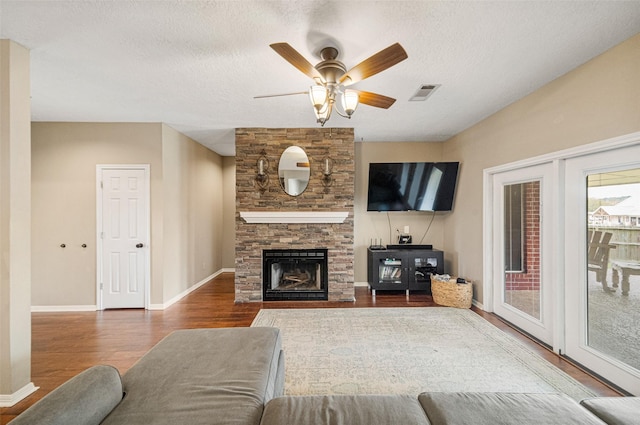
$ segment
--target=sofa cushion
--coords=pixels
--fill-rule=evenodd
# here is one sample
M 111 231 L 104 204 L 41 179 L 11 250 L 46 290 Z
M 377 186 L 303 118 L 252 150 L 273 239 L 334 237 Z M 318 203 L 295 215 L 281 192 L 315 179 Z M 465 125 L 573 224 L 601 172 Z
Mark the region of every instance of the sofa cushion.
M 329 396 L 296 396 L 276 398 L 267 403 L 262 418 L 261 425 L 299 425 L 304 424 L 325 425 L 369 425 L 373 424 L 406 425 L 429 425 L 428 421 L 415 396 L 401 395 L 333 395 Z
M 157 344 L 123 375 L 123 384 L 126 395 L 119 406 L 105 419 L 104 424 L 148 425 L 175 424 L 259 424 L 264 405 L 272 396 L 282 393 L 283 389 L 276 387 L 280 381 L 278 367 L 281 350 L 280 330 L 273 328 L 223 328 L 219 329 L 196 329 L 175 331 Z
M 640 398 L 636 397 L 602 397 L 598 398 L 593 398 L 585 399 L 580 402 L 583 406 L 600 418 L 609 425 L 634 425 L 639 423 L 640 419 Z
M 418 398 L 430 421 L 434 425 L 476 424 L 474 425 L 495 424 L 539 425 L 592 425 L 603 425 L 602 421 L 583 408 L 575 401 L 564 394 L 548 393 L 525 394 L 521 393 L 487 393 L 457 392 L 447 393 L 430 392 L 420 394 Z
M 276 376 L 273 382 L 273 387 L 272 394 L 269 394 L 267 398 L 269 400 L 273 398 L 282 396 L 284 395 L 285 379 L 285 356 L 284 351 L 281 350 L 279 354 L 277 368 Z
M 123 389 L 120 374 L 113 366 L 99 365 L 87 369 L 64 383 L 14 419 L 11 423 L 17 425 L 98 425 L 121 400 L 123 395 Z

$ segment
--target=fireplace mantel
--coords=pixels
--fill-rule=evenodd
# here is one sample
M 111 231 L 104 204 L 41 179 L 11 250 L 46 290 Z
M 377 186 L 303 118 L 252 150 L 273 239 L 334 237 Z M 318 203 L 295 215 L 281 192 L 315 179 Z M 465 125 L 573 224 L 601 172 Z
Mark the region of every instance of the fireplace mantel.
M 241 211 L 239 213 L 246 223 L 333 223 L 343 223 L 350 213 L 347 211 L 314 211 L 310 212 L 292 211 Z

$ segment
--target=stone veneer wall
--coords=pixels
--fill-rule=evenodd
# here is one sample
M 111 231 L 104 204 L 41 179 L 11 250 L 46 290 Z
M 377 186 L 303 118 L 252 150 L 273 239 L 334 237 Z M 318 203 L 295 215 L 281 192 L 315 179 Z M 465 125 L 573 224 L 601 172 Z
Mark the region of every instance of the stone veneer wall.
M 295 249 L 328 248 L 328 301 L 354 301 L 354 203 L 355 187 L 354 134 L 352 128 L 269 129 L 265 128 L 236 128 L 236 222 L 235 303 L 262 301 L 262 250 L 267 249 Z M 248 224 L 239 215 L 239 211 L 349 211 L 349 217 L 342 224 Z M 278 179 L 278 164 L 280 156 L 286 148 L 293 145 L 301 146 L 305 151 L 310 161 L 310 180 L 306 190 L 298 197 L 289 196 L 281 189 Z M 270 182 L 267 190 L 262 194 L 255 185 L 256 163 L 263 148 L 270 163 L 269 172 Z M 322 183 L 322 159 L 328 155 L 333 159 L 333 185 L 327 188 Z

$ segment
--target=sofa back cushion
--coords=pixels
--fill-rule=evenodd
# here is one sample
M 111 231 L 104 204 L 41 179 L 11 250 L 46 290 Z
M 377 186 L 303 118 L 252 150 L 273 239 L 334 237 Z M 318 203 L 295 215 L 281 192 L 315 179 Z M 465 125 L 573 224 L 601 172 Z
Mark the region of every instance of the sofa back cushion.
M 431 425 L 415 396 L 405 395 L 312 395 L 310 396 L 288 396 L 276 398 L 268 402 L 265 408 L 260 425 L 374 425 Z
M 589 410 L 609 425 L 634 425 L 639 423 L 640 417 L 640 397 L 603 397 L 599 398 L 591 398 L 582 400 L 580 403 Z
M 472 424 L 477 425 L 511 424 L 528 425 L 605 425 L 602 421 L 582 407 L 577 402 L 566 395 L 558 393 L 485 393 L 463 392 L 426 392 L 417 396 L 432 425 Z
M 282 348 L 279 330 L 271 327 L 192 329 L 174 331 L 157 344 L 123 375 L 123 384 L 126 395 L 120 404 L 104 421 L 103 425 L 171 425 L 178 424 L 201 425 L 221 424 L 230 425 L 259 425 L 265 403 L 273 397 L 283 392 L 279 369 Z
M 118 370 L 111 366 L 99 365 L 90 368 L 75 376 L 47 395 L 21 414 L 10 423 L 14 425 L 98 425 L 122 399 L 123 395 L 122 381 Z

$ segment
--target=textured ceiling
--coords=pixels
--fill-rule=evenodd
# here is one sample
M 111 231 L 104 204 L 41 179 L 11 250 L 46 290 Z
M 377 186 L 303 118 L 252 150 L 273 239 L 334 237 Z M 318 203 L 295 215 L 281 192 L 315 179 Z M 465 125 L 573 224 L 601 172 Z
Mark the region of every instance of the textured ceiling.
M 31 49 L 32 113 L 33 121 L 163 122 L 223 155 L 234 155 L 234 127 L 317 127 L 307 95 L 256 99 L 252 96 L 306 91 L 312 81 L 269 48 L 269 43 L 288 42 L 313 64 L 320 62 L 316 52 L 329 43 L 338 46 L 347 69 L 397 41 L 408 52 L 409 59 L 352 87 L 397 98 L 397 102 L 388 110 L 361 105 L 351 120 L 334 115 L 326 126 L 354 128 L 357 141 L 443 141 L 640 31 L 640 1 L 172 1 L 0 1 L 0 37 L 11 39 Z M 443 85 L 424 102 L 408 101 L 423 83 Z

